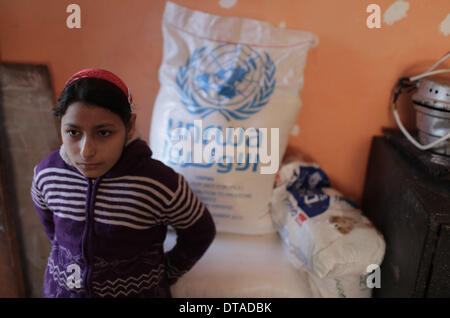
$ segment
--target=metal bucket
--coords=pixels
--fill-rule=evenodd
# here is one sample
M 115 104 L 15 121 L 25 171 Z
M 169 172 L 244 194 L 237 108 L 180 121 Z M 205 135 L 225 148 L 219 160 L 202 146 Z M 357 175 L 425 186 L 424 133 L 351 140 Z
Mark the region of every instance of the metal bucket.
M 416 110 L 416 124 L 418 131 L 418 138 L 422 144 L 428 144 L 450 133 L 450 79 L 436 78 L 429 78 L 427 79 L 421 79 L 418 83 L 418 90 L 412 97 L 413 103 Z M 450 140 L 445 140 L 429 150 L 442 155 L 450 156 Z

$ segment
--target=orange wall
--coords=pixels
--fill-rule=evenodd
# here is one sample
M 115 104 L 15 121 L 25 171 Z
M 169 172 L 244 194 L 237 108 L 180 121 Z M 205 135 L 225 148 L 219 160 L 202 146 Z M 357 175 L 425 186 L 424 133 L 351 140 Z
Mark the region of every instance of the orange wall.
M 319 36 L 320 44 L 310 52 L 305 73 L 305 84 L 302 93 L 303 105 L 297 123 L 300 127 L 299 136 L 290 136 L 289 145 L 302 150 L 318 162 L 331 178 L 332 185 L 357 202 L 361 199 L 371 137 L 380 134 L 383 126 L 395 126 L 389 107 L 390 91 L 398 77 L 422 72 L 450 48 L 450 36 L 445 36 L 439 29 L 440 24 L 450 12 L 450 2 L 446 0 L 410 0 L 407 17 L 391 25 L 383 24 L 381 29 L 368 29 L 366 8 L 371 2 L 380 5 L 383 14 L 395 0 L 349 0 L 343 1 L 319 0 L 238 0 L 235 6 L 229 9 L 222 8 L 217 0 L 173 0 L 178 4 L 216 14 L 262 19 L 277 25 L 284 20 L 287 28 L 305 29 Z M 0 0 L 0 61 L 45 64 L 50 68 L 56 97 L 60 93 L 67 78 L 81 68 L 96 67 L 110 69 L 124 79 L 132 91 L 137 104 L 138 125 L 147 140 L 153 104 L 159 87 L 157 72 L 161 61 L 162 47 L 161 22 L 165 0 L 112 0 Z M 66 24 L 66 8 L 71 2 L 81 6 L 82 29 L 67 29 Z M 411 114 L 406 119 L 411 128 Z

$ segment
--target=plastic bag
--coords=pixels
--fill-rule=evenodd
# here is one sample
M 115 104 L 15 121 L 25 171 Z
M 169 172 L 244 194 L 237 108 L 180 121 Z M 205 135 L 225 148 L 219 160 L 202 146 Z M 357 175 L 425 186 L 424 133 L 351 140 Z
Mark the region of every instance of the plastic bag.
M 380 265 L 384 256 L 385 244 L 383 237 L 355 205 L 340 193 L 331 187 L 328 177 L 317 164 L 294 161 L 283 166 L 279 172 L 271 203 L 271 212 L 274 223 L 288 249 L 291 263 L 298 268 L 304 267 L 317 278 L 321 279 L 340 278 L 341 282 L 358 281 L 361 276 L 366 276 L 368 266 L 372 264 Z
M 263 21 L 213 15 L 193 10 L 168 2 L 166 6 L 162 24 L 164 45 L 162 62 L 159 72 L 160 88 L 153 111 L 150 135 L 150 144 L 154 158 L 160 160 L 185 176 L 191 188 L 212 213 L 218 232 L 231 232 L 243 234 L 260 234 L 274 232 L 269 210 L 269 203 L 273 188 L 275 175 L 287 144 L 288 137 L 297 117 L 301 104 L 299 94 L 303 85 L 303 72 L 308 51 L 318 43 L 317 37 L 310 32 L 277 28 Z M 224 155 L 229 150 L 233 156 Z

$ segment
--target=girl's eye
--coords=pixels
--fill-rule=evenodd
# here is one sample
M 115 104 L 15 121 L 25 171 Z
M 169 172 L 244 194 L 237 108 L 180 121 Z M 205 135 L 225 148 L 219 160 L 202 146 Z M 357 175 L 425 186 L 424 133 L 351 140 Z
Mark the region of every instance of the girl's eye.
M 103 137 L 107 137 L 111 135 L 111 131 L 107 130 L 102 130 L 98 132 L 99 135 Z
M 66 132 L 69 136 L 74 137 L 76 137 L 79 133 L 78 131 L 74 130 L 67 130 Z

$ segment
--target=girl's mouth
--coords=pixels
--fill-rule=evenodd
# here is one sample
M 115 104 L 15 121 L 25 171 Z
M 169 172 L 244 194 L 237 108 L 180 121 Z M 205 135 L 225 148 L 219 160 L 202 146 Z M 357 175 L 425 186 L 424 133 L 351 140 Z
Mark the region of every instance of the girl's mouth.
M 93 170 L 97 168 L 102 164 L 99 163 L 78 163 L 78 166 L 84 170 Z

